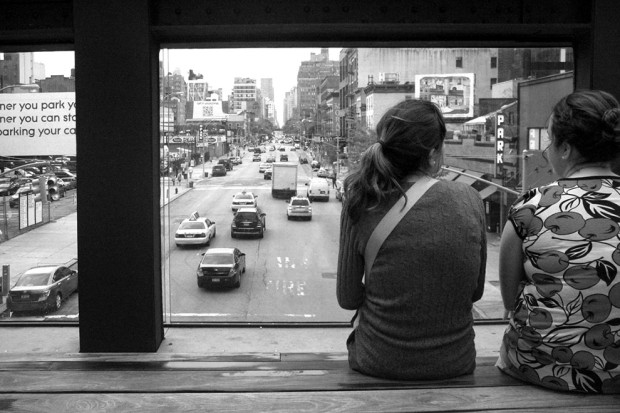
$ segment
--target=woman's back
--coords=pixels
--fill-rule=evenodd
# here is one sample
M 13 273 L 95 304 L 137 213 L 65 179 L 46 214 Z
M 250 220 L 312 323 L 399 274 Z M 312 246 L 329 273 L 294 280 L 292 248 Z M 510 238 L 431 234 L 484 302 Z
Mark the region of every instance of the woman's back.
M 363 304 L 359 308 L 359 326 L 348 344 L 352 366 L 367 374 L 402 379 L 416 379 L 450 377 L 472 372 L 475 367 L 475 355 L 472 308 L 473 298 L 482 287 L 486 258 L 486 241 L 483 204 L 477 192 L 467 185 L 440 180 L 417 202 L 386 239 L 378 253 L 370 275 L 366 279 Z M 354 261 L 363 255 L 367 241 L 375 227 L 396 200 L 395 196 L 382 207 L 363 214 L 355 224 L 350 223 L 348 234 L 342 235 L 340 240 L 351 244 L 341 249 L 339 275 L 347 266 L 355 267 Z M 355 307 L 359 297 L 349 293 L 355 289 L 347 285 L 347 276 L 339 277 L 338 298 L 343 307 Z M 356 251 L 348 257 L 341 255 L 343 251 Z

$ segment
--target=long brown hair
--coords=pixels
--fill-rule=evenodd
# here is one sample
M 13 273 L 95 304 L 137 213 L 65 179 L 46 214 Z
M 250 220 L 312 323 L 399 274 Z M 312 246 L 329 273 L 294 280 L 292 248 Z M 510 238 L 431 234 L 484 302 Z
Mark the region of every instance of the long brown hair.
M 425 171 L 429 166 L 429 156 L 432 149 L 439 150 L 443 143 L 446 133 L 445 123 L 440 109 L 432 102 L 421 100 L 405 100 L 392 107 L 383 115 L 376 128 L 378 140 L 364 152 L 360 160 L 360 168 L 345 179 L 346 200 L 344 208 L 355 222 L 363 211 L 368 211 L 377 207 L 395 191 L 404 192 L 400 184 L 405 177 L 418 171 Z

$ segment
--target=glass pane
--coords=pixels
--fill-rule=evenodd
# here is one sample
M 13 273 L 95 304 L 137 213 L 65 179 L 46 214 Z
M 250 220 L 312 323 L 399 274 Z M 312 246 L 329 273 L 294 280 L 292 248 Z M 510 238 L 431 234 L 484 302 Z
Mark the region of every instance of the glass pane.
M 0 254 L 3 258 L 3 275 L 11 293 L 4 292 L 0 304 L 0 322 L 78 321 L 77 276 L 71 275 L 60 285 L 52 281 L 52 275 L 61 265 L 77 272 L 77 201 L 75 84 L 73 52 L 50 52 L 0 53 Z
M 500 319 L 504 312 L 498 285 L 498 254 L 500 233 L 510 204 L 524 187 L 553 177 L 539 164 L 522 162 L 522 150 L 530 148 L 528 131 L 544 129 L 553 103 L 572 91 L 573 51 L 561 48 L 517 49 L 296 48 L 258 49 L 162 49 L 160 56 L 160 139 L 163 231 L 162 238 L 166 320 L 175 323 L 191 322 L 348 323 L 354 313 L 340 309 L 336 301 L 336 273 L 342 181 L 356 166 L 361 153 L 375 140 L 374 128 L 386 109 L 404 99 L 428 99 L 441 107 L 448 126 L 443 169 L 440 178 L 465 182 L 479 191 L 487 211 L 488 249 L 487 280 L 483 299 L 474 306 L 475 319 Z M 199 288 L 198 264 L 207 248 L 237 247 L 246 255 L 238 289 L 217 273 L 209 286 L 219 285 L 223 288 Z M 312 202 L 309 215 L 305 208 L 296 216 L 290 216 L 288 200 L 292 194 L 309 195 L 311 178 L 325 179 L 325 202 Z M 205 237 L 180 238 L 175 235 L 180 223 L 195 212 L 216 222 L 216 228 Z M 234 211 L 243 206 L 231 205 L 234 195 L 244 190 L 257 195 L 258 211 Z M 280 167 L 280 154 L 287 154 L 289 167 Z M 265 174 L 268 161 L 275 162 L 273 169 Z

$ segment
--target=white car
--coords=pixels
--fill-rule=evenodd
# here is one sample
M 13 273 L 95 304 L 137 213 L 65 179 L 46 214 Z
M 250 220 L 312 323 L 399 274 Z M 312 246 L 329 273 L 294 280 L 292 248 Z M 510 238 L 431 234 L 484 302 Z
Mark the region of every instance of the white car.
M 235 212 L 240 208 L 249 207 L 257 207 L 257 201 L 258 195 L 255 195 L 251 192 L 243 191 L 238 193 L 233 196 L 233 200 L 231 206 L 232 211 Z
M 259 173 L 264 173 L 266 169 L 271 168 L 271 164 L 266 162 L 259 164 Z
M 291 197 L 291 198 L 287 207 L 287 219 L 290 220 L 293 218 L 304 218 L 308 220 L 312 220 L 312 208 L 310 204 L 310 200 L 306 197 L 300 196 Z
M 215 222 L 204 217 L 200 217 L 196 211 L 188 218 L 183 220 L 175 233 L 175 242 L 178 247 L 186 245 L 210 245 L 210 240 L 216 236 L 216 227 Z

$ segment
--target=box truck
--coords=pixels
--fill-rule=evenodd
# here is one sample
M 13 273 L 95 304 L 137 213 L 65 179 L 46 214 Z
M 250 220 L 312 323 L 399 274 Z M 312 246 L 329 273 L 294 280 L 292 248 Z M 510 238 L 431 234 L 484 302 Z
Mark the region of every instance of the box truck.
M 272 173 L 272 197 L 277 198 L 283 198 L 287 199 L 293 196 L 297 195 L 297 164 L 291 163 L 277 162 L 273 164 Z

